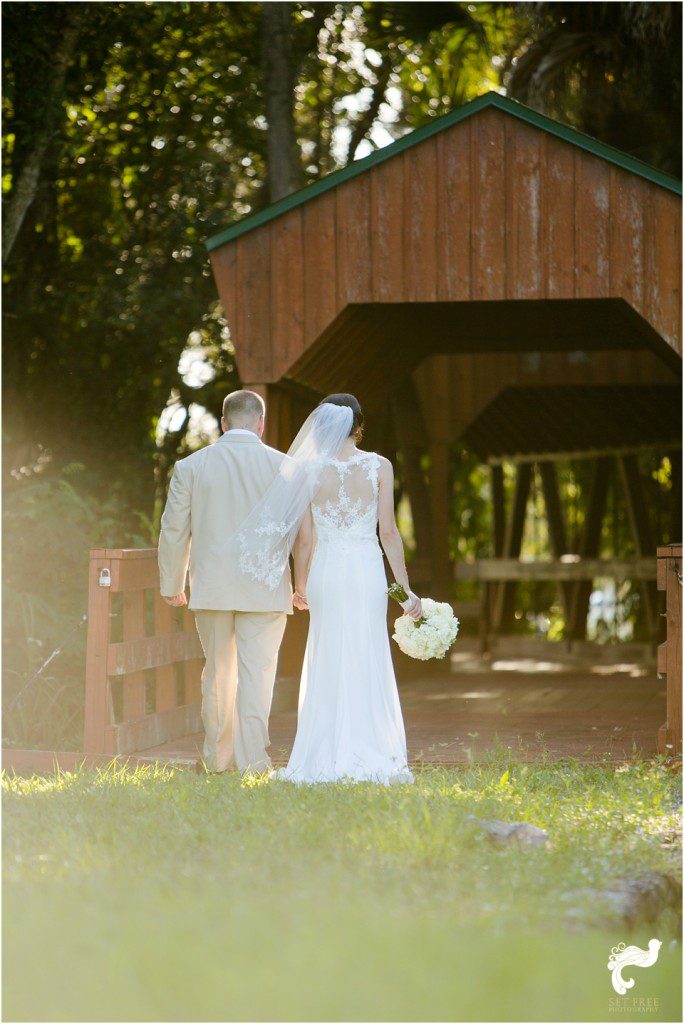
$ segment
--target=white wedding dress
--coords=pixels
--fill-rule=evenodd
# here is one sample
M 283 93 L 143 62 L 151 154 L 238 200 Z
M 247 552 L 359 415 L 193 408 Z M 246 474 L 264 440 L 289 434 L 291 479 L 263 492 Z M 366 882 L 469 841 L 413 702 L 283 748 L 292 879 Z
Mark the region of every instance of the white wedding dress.
M 405 733 L 390 651 L 387 624 L 387 582 L 377 534 L 379 457 L 373 453 L 359 451 L 346 461 L 327 459 L 311 508 L 316 540 L 307 583 L 310 624 L 300 688 L 298 728 L 288 767 L 275 771 L 272 778 L 298 783 L 316 783 L 346 780 L 354 782 L 371 781 L 385 784 L 413 782 L 413 777 L 408 767 Z

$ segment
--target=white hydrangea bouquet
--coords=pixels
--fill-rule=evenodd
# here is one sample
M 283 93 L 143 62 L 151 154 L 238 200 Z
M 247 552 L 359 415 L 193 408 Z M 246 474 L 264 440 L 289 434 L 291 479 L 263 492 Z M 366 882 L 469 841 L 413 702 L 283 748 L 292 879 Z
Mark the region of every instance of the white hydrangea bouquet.
M 457 637 L 459 629 L 459 620 L 455 617 L 451 605 L 445 602 L 439 602 L 425 597 L 422 601 L 423 617 L 416 621 L 405 614 L 395 621 L 393 638 L 403 653 L 415 659 L 426 660 L 433 658 L 444 658 Z M 402 605 L 409 599 L 406 591 L 400 584 L 394 583 L 389 587 L 387 594 Z

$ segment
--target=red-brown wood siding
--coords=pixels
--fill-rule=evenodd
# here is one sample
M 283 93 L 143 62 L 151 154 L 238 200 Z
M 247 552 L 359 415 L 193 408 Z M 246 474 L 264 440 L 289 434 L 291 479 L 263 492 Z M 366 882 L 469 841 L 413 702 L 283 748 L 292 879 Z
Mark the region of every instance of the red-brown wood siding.
M 382 317 L 382 304 L 522 300 L 624 299 L 675 351 L 681 352 L 681 199 L 665 189 L 491 107 L 213 251 L 210 259 L 235 345 L 241 377 L 246 382 L 275 382 L 288 376 L 300 383 L 378 379 L 376 361 L 386 361 L 404 345 L 403 318 Z M 628 352 L 597 352 L 590 357 L 592 372 L 603 379 L 631 379 L 644 369 L 642 354 L 634 348 Z M 467 348 L 470 340 L 454 326 L 431 347 L 421 334 L 422 320 L 412 319 L 413 341 L 418 357 Z M 484 360 L 475 338 L 471 352 L 489 380 L 494 366 L 506 375 L 517 370 L 518 356 L 502 353 Z M 547 351 L 554 352 L 554 333 L 550 322 Z M 476 367 L 459 355 L 460 367 Z

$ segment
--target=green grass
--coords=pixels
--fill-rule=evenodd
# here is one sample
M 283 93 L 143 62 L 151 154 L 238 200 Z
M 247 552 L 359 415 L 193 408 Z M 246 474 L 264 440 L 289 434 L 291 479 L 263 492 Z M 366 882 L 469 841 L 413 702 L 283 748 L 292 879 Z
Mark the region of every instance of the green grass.
M 202 776 L 166 769 L 107 769 L 24 779 L 4 776 L 5 1020 L 64 1021 L 288 1021 L 293 1020 L 586 1021 L 641 1017 L 651 1020 L 680 1020 L 679 939 L 671 913 L 633 932 L 598 924 L 600 906 L 573 893 L 647 868 L 677 873 L 678 857 L 657 836 L 675 824 L 679 802 L 676 776 L 659 763 L 615 767 L 541 762 L 530 766 L 504 760 L 456 769 L 419 771 L 414 787 L 330 786 L 302 790 L 260 779 Z M 664 941 L 657 965 L 635 971 L 634 997 L 657 999 L 657 1009 L 638 1013 L 618 1003 L 606 965 L 611 946 L 622 940 L 645 947 L 652 935 Z M 520 850 L 493 847 L 477 830 L 476 820 L 491 817 L 530 821 L 549 829 L 548 848 Z M 586 924 L 571 926 L 566 915 L 573 906 L 586 915 Z

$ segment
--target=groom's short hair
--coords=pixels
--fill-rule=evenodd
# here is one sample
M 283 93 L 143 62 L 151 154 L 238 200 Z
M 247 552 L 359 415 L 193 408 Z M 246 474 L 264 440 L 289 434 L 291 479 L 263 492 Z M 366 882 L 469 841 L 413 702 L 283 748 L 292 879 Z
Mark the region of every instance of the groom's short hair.
M 251 422 L 265 416 L 265 404 L 262 398 L 257 393 L 247 390 L 241 390 L 228 394 L 224 399 L 222 409 L 222 415 L 225 422 L 228 426 L 237 426 L 246 422 Z

